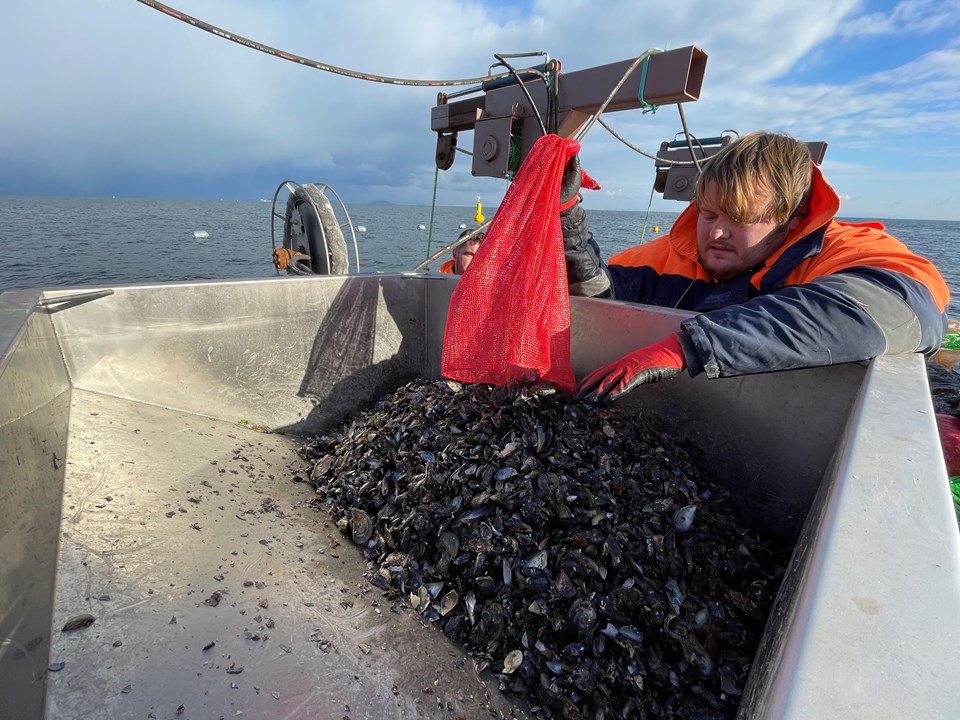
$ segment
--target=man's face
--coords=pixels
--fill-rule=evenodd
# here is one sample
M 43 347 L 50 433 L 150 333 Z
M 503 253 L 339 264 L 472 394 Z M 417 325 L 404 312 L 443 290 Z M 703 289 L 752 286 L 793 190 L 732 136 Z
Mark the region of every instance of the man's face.
M 481 243 L 478 242 L 467 242 L 456 249 L 454 253 L 454 270 L 457 275 L 462 275 L 472 260 Z
M 736 223 L 723 213 L 719 206 L 719 196 L 715 184 L 709 184 L 700 201 L 697 228 L 697 247 L 700 265 L 713 277 L 721 281 L 733 279 L 745 271 L 760 265 L 782 246 L 788 234 L 799 222 L 798 218 L 791 219 L 787 224 L 779 225 L 774 220 L 764 220 L 742 225 Z

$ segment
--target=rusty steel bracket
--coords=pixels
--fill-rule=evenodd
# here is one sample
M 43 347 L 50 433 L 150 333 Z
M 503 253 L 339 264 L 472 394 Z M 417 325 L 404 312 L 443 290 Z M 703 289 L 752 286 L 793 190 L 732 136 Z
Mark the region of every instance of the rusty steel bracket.
M 538 118 L 519 83 L 501 79 L 473 89 L 481 94 L 461 100 L 451 100 L 452 95 L 439 94 L 437 105 L 431 109 L 431 130 L 438 132 L 437 167 L 448 169 L 452 161 L 452 150 L 448 149 L 450 135 L 465 130 L 474 130 L 472 174 L 476 176 L 509 177 L 512 145 L 515 160 L 523 160 L 542 133 Z M 695 45 L 650 55 L 645 72 L 637 66 L 604 109 L 608 112 L 692 101 L 699 99 L 707 58 L 706 53 Z M 610 64 L 568 73 L 561 72 L 557 61 L 545 69 L 553 72 L 553 82 L 557 83 L 555 109 L 558 135 L 571 138 L 601 106 L 636 60 L 630 59 Z M 523 75 L 525 88 L 542 119 L 547 115 L 549 89 L 539 76 Z M 642 81 L 643 97 L 639 98 Z

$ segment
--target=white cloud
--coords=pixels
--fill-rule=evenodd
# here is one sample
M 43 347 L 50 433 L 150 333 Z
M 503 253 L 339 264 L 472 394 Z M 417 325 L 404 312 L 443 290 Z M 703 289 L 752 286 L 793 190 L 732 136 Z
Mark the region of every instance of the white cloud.
M 345 78 L 272 57 L 210 35 L 136 2 L 36 0 L 9 8 L 0 31 L 0 61 L 8 68 L 27 64 L 25 71 L 0 75 L 0 192 L 32 176 L 37 184 L 91 185 L 91 178 L 139 177 L 147 188 L 151 177 L 222 172 L 223 180 L 259 169 L 279 173 L 251 196 L 265 196 L 282 179 L 328 182 L 355 202 L 378 199 L 429 204 L 433 193 L 435 138 L 428 121 L 439 88 L 400 87 Z M 919 33 L 956 24 L 959 1 L 901 3 L 888 14 L 862 14 L 857 0 L 812 0 L 798 5 L 742 0 L 721 4 L 695 0 L 677 0 L 663 13 L 623 0 L 598 5 L 577 0 L 521 3 L 497 11 L 479 2 L 410 0 L 323 4 L 289 0 L 272 6 L 251 0 L 171 0 L 175 8 L 267 45 L 353 70 L 405 78 L 449 79 L 485 75 L 495 52 L 546 51 L 571 71 L 630 58 L 651 47 L 699 45 L 709 56 L 701 100 L 684 106 L 693 133 L 704 137 L 724 130 L 785 129 L 804 138 L 829 140 L 828 157 L 870 166 L 871 173 L 842 179 L 862 184 L 867 176 L 897 180 L 890 153 L 930 165 L 959 150 L 960 42 L 932 48 L 901 66 L 837 82 L 824 73 L 815 85 L 793 81 L 798 73 L 829 66 L 836 41 L 896 31 Z M 608 191 L 590 196 L 595 207 L 645 209 L 654 175 L 651 162 L 636 155 L 597 125 L 583 142 L 584 165 Z M 654 116 L 631 112 L 610 114 L 607 121 L 631 142 L 651 152 L 681 130 L 675 107 L 662 107 Z M 453 168 L 439 177 L 438 203 L 470 205 L 478 193 L 491 205 L 506 186 L 500 181 L 470 176 L 470 158 L 458 155 Z M 843 189 L 867 204 L 871 196 L 857 185 Z M 463 133 L 460 146 L 470 149 L 473 133 Z M 678 207 L 656 198 L 660 210 Z M 4 167 L 19 170 L 5 179 Z
M 960 2 L 956 0 L 904 0 L 896 5 L 889 13 L 875 12 L 852 18 L 839 28 L 839 36 L 857 38 L 890 35 L 924 34 L 960 25 Z

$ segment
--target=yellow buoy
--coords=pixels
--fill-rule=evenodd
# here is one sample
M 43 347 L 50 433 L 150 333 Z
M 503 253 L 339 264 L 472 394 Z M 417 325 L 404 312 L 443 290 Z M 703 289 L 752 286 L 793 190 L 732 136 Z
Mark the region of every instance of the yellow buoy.
M 482 211 L 482 206 L 480 201 L 480 197 L 478 197 L 476 208 L 475 222 L 480 223 L 484 222 L 484 217 Z
M 658 225 L 654 225 L 653 228 L 653 232 L 655 233 L 659 232 L 659 227 Z

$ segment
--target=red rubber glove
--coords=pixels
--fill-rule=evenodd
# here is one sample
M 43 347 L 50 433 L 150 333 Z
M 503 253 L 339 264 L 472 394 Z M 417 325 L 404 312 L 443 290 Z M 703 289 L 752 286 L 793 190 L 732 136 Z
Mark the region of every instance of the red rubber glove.
M 679 337 L 673 333 L 665 339 L 630 353 L 618 360 L 595 370 L 582 379 L 577 386 L 576 398 L 596 403 L 601 403 L 607 400 L 615 400 L 640 385 L 674 377 L 687 367 Z

